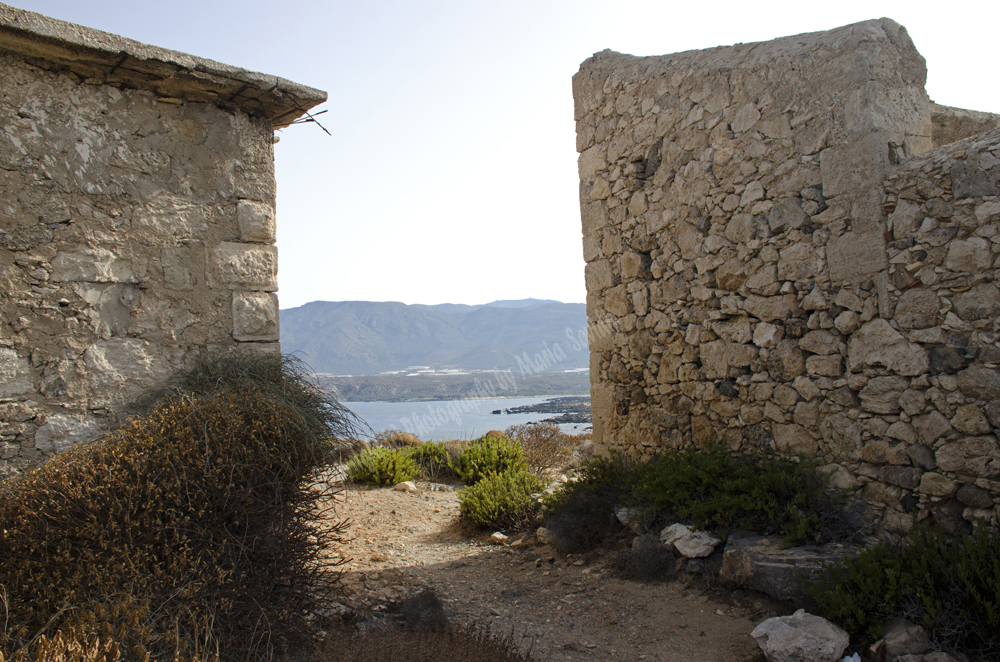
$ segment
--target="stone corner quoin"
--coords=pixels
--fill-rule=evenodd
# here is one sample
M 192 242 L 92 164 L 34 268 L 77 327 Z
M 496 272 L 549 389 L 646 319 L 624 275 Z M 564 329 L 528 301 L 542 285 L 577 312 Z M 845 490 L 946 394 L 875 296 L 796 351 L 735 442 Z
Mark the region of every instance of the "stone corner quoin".
M 5 295 L 0 303 L 0 475 L 20 471 L 73 444 L 93 440 L 116 418 L 129 414 L 128 404 L 143 390 L 155 386 L 205 353 L 240 348 L 279 352 L 273 134 L 325 100 L 326 93 L 287 80 L 164 49 L 0 4 L 0 229 L 0 282 Z
M 928 516 L 957 532 L 979 518 L 997 525 L 1000 490 L 1000 342 L 1000 288 L 1000 116 L 931 104 L 924 90 L 926 66 L 902 25 L 881 18 L 818 33 L 654 57 L 636 57 L 603 50 L 584 62 L 573 79 L 587 304 L 591 341 L 591 379 L 595 442 L 644 459 L 664 450 L 721 444 L 738 453 L 769 451 L 818 460 L 836 487 L 855 491 L 882 532 L 901 533 Z

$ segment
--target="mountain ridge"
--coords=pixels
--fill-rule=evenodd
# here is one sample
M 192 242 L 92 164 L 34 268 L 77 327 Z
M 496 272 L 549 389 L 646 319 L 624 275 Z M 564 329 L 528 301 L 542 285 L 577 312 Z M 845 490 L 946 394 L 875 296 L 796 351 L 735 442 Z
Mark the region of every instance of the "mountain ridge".
M 557 356 L 559 360 L 546 362 L 544 371 L 560 371 L 589 367 L 589 352 L 574 351 L 567 341 L 566 329 L 575 335 L 587 325 L 585 304 L 536 299 L 518 300 L 502 300 L 480 305 L 452 304 L 405 304 L 398 302 L 343 301 L 337 302 L 314 301 L 295 308 L 280 310 L 282 351 L 299 353 L 317 373 L 367 375 L 404 370 L 414 366 L 458 370 L 519 369 L 518 358 L 527 355 L 530 359 L 550 348 L 547 357 Z M 557 344 L 562 352 L 553 351 Z

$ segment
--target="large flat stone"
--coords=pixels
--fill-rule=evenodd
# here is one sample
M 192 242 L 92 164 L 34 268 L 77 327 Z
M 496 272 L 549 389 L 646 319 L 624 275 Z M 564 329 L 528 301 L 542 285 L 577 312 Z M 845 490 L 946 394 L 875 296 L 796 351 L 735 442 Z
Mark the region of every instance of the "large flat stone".
M 781 539 L 775 536 L 745 536 L 731 535 L 727 543 L 724 552 L 720 578 L 730 585 L 761 592 L 777 599 L 790 601 L 797 605 L 805 605 L 812 603 L 801 579 L 816 580 L 821 576 L 825 567 L 857 553 L 857 548 L 842 546 L 815 546 L 781 549 Z

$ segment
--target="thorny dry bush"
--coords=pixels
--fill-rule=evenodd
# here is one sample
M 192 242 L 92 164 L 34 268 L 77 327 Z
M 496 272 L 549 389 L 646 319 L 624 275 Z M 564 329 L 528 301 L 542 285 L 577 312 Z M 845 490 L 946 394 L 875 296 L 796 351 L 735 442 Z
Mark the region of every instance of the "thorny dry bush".
M 163 390 L 144 416 L 132 420 L 97 441 L 62 453 L 37 469 L 0 484 L 0 582 L 7 594 L 0 630 L 0 648 L 9 658 L 36 654 L 56 631 L 73 632 L 73 642 L 89 648 L 97 638 L 113 642 L 127 660 L 220 656 L 224 660 L 269 659 L 281 648 L 311 640 L 315 629 L 314 613 L 336 586 L 338 561 L 321 552 L 340 543 L 346 525 L 320 511 L 334 489 L 313 479 L 328 457 L 327 437 L 357 436 L 353 416 L 306 378 L 300 364 L 286 356 L 230 355 L 204 362 Z
M 563 432 L 556 423 L 542 423 L 526 425 L 517 425 L 511 426 L 504 432 L 509 438 L 518 440 L 521 444 L 528 463 L 528 471 L 540 477 L 544 477 L 551 474 L 556 468 L 565 465 L 568 458 L 581 441 L 580 436 L 572 436 Z

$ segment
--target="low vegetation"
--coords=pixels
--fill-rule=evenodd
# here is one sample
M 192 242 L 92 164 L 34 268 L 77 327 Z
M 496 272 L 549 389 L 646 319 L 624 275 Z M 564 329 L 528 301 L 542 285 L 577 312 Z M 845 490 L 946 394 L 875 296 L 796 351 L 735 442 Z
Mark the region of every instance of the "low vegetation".
M 390 486 L 417 478 L 420 474 L 420 468 L 411 453 L 404 450 L 379 446 L 374 446 L 354 455 L 347 464 L 346 476 L 349 481 L 384 486 Z
M 520 473 L 526 472 L 528 464 L 521 443 L 504 435 L 488 434 L 467 445 L 462 451 L 452 468 L 465 485 L 474 485 L 491 474 Z
M 508 437 L 518 441 L 521 445 L 527 462 L 528 470 L 537 476 L 547 476 L 559 467 L 564 466 L 568 458 L 582 441 L 581 436 L 572 436 L 563 432 L 557 424 L 543 422 L 529 425 L 519 425 L 511 426 L 504 432 Z
M 853 534 L 850 519 L 838 505 L 835 495 L 830 494 L 813 464 L 766 456 L 735 457 L 716 447 L 706 451 L 690 450 L 662 455 L 650 462 L 634 462 L 615 454 L 594 458 L 582 466 L 576 481 L 569 483 L 547 502 L 546 527 L 554 531 L 560 546 L 569 552 L 583 552 L 598 545 L 616 530 L 614 507 L 621 505 L 641 514 L 643 527 L 654 532 L 673 522 L 681 522 L 725 535 L 735 531 L 753 531 L 764 534 L 780 534 L 787 545 L 847 538 Z
M 522 469 L 497 473 L 490 473 L 478 482 L 462 491 L 459 495 L 461 516 L 482 528 L 490 528 L 507 530 L 522 527 L 532 521 L 538 506 L 531 495 L 541 492 L 545 486 L 537 477 Z
M 474 441 L 462 445 L 407 440 L 406 444 L 395 443 L 399 433 L 389 431 L 376 435 L 375 446 L 352 458 L 347 467 L 347 478 L 354 482 L 382 485 L 390 485 L 420 476 L 429 480 L 448 478 L 460 480 L 468 486 L 459 495 L 461 517 L 479 528 L 513 529 L 533 521 L 538 509 L 537 498 L 532 498 L 546 488 L 542 477 L 556 466 L 556 458 L 564 458 L 572 452 L 573 440 L 550 423 L 537 426 L 513 426 L 505 433 L 489 433 Z
M 856 558 L 846 560 L 830 569 L 824 578 L 808 587 L 824 616 L 848 631 L 857 646 L 867 645 L 880 638 L 884 622 L 900 617 L 927 627 L 937 648 L 961 651 L 974 659 L 1000 661 L 1000 535 L 983 526 L 959 539 L 949 539 L 937 525 L 921 524 L 914 528 L 905 540 L 897 544 L 881 543 L 862 550 Z
M 277 651 L 311 641 L 315 624 L 309 615 L 336 588 L 337 562 L 320 552 L 338 545 L 345 527 L 334 519 L 319 527 L 324 495 L 310 478 L 328 459 L 328 437 L 357 436 L 356 421 L 332 398 L 309 381 L 297 361 L 274 355 L 231 355 L 204 362 L 146 402 L 147 413 L 96 441 L 58 455 L 39 468 L 0 484 L 0 582 L 4 590 L 0 627 L 0 649 L 7 659 L 111 660 L 113 648 L 128 660 L 220 657 L 225 660 L 271 659 Z

